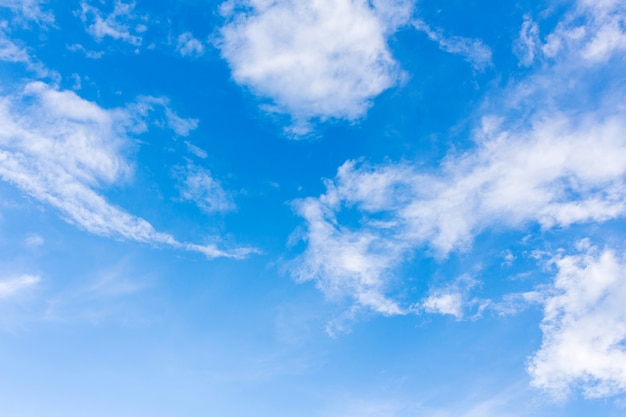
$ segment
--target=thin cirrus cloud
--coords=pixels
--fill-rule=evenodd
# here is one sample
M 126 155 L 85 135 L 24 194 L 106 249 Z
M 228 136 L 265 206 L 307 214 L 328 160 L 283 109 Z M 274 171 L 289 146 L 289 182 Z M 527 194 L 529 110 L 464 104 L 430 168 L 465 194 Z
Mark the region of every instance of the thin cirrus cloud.
M 7 25 L 3 25 L 0 21 L 0 61 L 23 64 L 29 71 L 31 71 L 41 78 L 51 77 L 58 78 L 57 74 L 49 70 L 40 62 L 36 59 L 30 56 L 29 52 L 25 48 L 20 46 L 12 39 L 7 34 Z
M 414 28 L 425 33 L 430 40 L 435 42 L 439 45 L 440 49 L 446 52 L 462 56 L 465 60 L 471 63 L 473 67 L 480 70 L 492 65 L 492 50 L 480 40 L 458 36 L 446 36 L 441 30 L 433 28 L 425 22 L 421 20 L 415 20 L 413 23 Z
M 190 163 L 184 167 L 177 167 L 175 170 L 175 175 L 179 180 L 179 184 L 180 198 L 185 201 L 190 201 L 197 205 L 200 209 L 206 213 L 226 212 L 234 210 L 236 207 L 231 196 L 224 190 L 219 181 L 214 178 L 208 170 Z
M 129 134 L 138 133 L 147 128 L 140 115 L 127 109 L 105 110 L 70 91 L 60 91 L 42 82 L 33 82 L 26 85 L 23 91 L 0 97 L 0 120 L 3 128 L 0 132 L 0 178 L 14 185 L 27 194 L 59 210 L 68 221 L 94 234 L 136 241 L 158 246 L 168 246 L 202 253 L 211 258 L 220 257 L 242 258 L 255 250 L 248 248 L 242 248 L 226 251 L 213 244 L 203 245 L 178 242 L 172 235 L 156 231 L 146 220 L 132 215 L 120 208 L 108 203 L 98 190 L 128 180 L 132 173 L 132 167 L 127 157 L 130 143 Z M 144 101 L 140 107 L 145 110 L 147 105 Z
M 42 10 L 40 6 L 45 1 L 39 0 L 0 0 L 0 7 L 8 8 L 12 11 L 16 20 L 20 21 L 32 21 L 42 25 L 50 24 L 54 22 L 54 17 L 52 13 Z
M 377 1 L 371 5 L 365 1 L 341 0 L 337 1 L 323 0 L 304 2 L 289 0 L 270 2 L 258 0 L 241 1 L 228 1 L 220 7 L 228 22 L 221 29 L 218 45 L 231 68 L 235 81 L 250 88 L 253 93 L 270 100 L 269 110 L 291 115 L 294 121 L 293 133 L 307 133 L 309 119 L 343 119 L 354 120 L 364 115 L 371 104 L 371 100 L 382 92 L 398 83 L 403 74 L 388 48 L 386 37 L 391 30 L 410 16 L 411 1 Z
M 32 288 L 39 284 L 41 280 L 39 276 L 24 274 L 26 275 L 13 276 L 5 277 L 0 280 L 0 300 L 5 299 L 16 296 L 20 293 Z

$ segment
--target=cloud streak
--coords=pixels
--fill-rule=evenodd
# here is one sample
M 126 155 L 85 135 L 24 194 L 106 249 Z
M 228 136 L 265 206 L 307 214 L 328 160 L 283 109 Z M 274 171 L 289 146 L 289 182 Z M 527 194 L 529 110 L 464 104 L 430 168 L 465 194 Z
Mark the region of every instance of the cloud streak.
M 41 281 L 38 276 L 30 275 L 21 275 L 12 277 L 4 278 L 0 281 L 0 300 L 8 298 L 15 296 L 20 293 L 36 286 Z
M 459 36 L 446 36 L 441 30 L 433 28 L 421 20 L 415 20 L 412 25 L 419 31 L 424 32 L 431 41 L 436 42 L 443 51 L 453 54 L 459 55 L 463 57 L 477 69 L 483 69 L 491 65 L 492 53 L 490 48 L 486 46 L 483 42 L 477 39 L 466 38 Z
M 156 231 L 149 222 L 109 203 L 99 192 L 104 187 L 128 181 L 132 174 L 132 166 L 127 157 L 131 150 L 129 135 L 144 128 L 144 121 L 137 118 L 137 114 L 125 109 L 106 110 L 79 97 L 71 91 L 59 91 L 41 82 L 34 82 L 26 85 L 22 92 L 0 98 L 0 177 L 35 198 L 58 209 L 66 220 L 94 234 L 110 237 L 131 240 L 158 246 L 166 246 L 200 252 L 211 258 L 218 257 L 242 258 L 253 249 L 223 250 L 214 245 L 205 246 L 178 242 L 172 235 Z

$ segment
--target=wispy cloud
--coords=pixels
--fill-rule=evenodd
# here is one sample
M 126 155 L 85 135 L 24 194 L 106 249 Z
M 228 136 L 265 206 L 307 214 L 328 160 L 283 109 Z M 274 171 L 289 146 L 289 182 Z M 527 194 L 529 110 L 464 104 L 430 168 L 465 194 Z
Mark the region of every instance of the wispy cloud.
M 429 39 L 435 42 L 439 45 L 440 49 L 448 53 L 460 55 L 473 65 L 477 69 L 483 69 L 491 65 L 492 54 L 491 49 L 478 39 L 474 39 L 458 36 L 446 36 L 442 30 L 433 28 L 421 20 L 414 20 L 413 25 L 416 29 L 425 33 Z
M 544 316 L 541 327 L 544 335 L 541 348 L 532 358 L 529 365 L 529 371 L 534 386 L 546 390 L 559 399 L 567 397 L 573 387 L 580 388 L 588 399 L 626 393 L 626 308 L 623 301 L 626 296 L 626 261 L 624 254 L 608 248 L 602 249 L 592 245 L 587 238 L 577 243 L 579 253 L 568 255 L 561 253 L 554 256 L 549 262 L 556 271 L 553 285 L 543 292 Z
M 532 20 L 529 16 L 526 16 L 519 33 L 519 36 L 515 44 L 515 51 L 519 58 L 521 65 L 529 66 L 534 62 L 539 49 L 541 46 L 541 41 L 539 37 L 539 27 L 537 23 Z
M 33 197 L 58 209 L 68 221 L 94 234 L 132 240 L 159 246 L 167 246 L 200 252 L 209 257 L 225 256 L 239 258 L 254 250 L 241 248 L 235 251 L 220 250 L 213 244 L 205 246 L 178 242 L 173 236 L 155 230 L 146 220 L 132 215 L 120 208 L 108 203 L 98 190 L 106 186 L 130 180 L 132 172 L 132 166 L 128 158 L 131 143 L 128 135 L 146 128 L 142 116 L 127 109 L 105 110 L 70 91 L 59 91 L 41 82 L 34 82 L 25 86 L 24 91 L 0 98 L 0 177 Z
M 224 212 L 233 210 L 236 208 L 231 196 L 223 189 L 219 181 L 213 178 L 210 171 L 198 166 L 190 164 L 184 167 L 180 166 L 175 169 L 175 175 L 179 180 L 180 199 L 193 202 L 202 210 L 207 213 Z
M 203 55 L 205 51 L 205 47 L 203 43 L 197 39 L 189 32 L 186 32 L 178 36 L 177 41 L 176 51 L 180 54 L 185 57 L 197 57 Z
M 86 26 L 87 32 L 94 37 L 95 40 L 99 42 L 108 37 L 128 43 L 134 46 L 141 46 L 143 41 L 142 34 L 147 29 L 144 23 L 145 19 L 135 13 L 135 2 L 125 3 L 119 0 L 116 0 L 113 9 L 109 14 L 105 14 L 99 9 L 85 2 L 81 3 L 81 8 L 77 13 Z
M 13 277 L 1 278 L 0 281 L 0 300 L 8 298 L 14 296 L 23 291 L 30 289 L 37 285 L 40 281 L 40 277 L 33 275 L 21 275 Z
M 0 30 L 0 60 L 10 62 L 30 63 L 30 57 L 26 50 L 17 46 L 13 41 L 6 37 L 6 35 Z
M 40 62 L 36 58 L 32 57 L 27 48 L 18 45 L 19 41 L 16 40 L 9 37 L 7 33 L 8 29 L 7 25 L 0 21 L 0 61 L 10 62 L 23 65 L 30 71 L 40 78 L 45 78 L 49 77 L 54 78 L 58 78 L 58 74 L 49 70 Z
M 429 296 L 423 300 L 415 307 L 418 312 L 422 311 L 432 314 L 450 315 L 459 320 L 466 318 L 469 313 L 475 318 L 480 316 L 484 309 L 490 304 L 490 300 L 476 298 L 471 296 L 471 290 L 481 283 L 468 275 L 463 275 L 454 281 L 446 284 L 441 287 L 431 289 Z
M 542 50 L 547 57 L 554 57 L 560 54 L 567 53 L 574 55 L 588 63 L 596 63 L 605 62 L 615 53 L 626 50 L 626 8 L 621 0 L 594 1 L 590 0 L 577 0 L 575 7 L 559 25 L 555 31 L 548 36 Z
M 102 58 L 103 55 L 104 57 L 104 51 L 98 51 L 90 50 L 86 49 L 83 45 L 77 43 L 73 43 L 75 44 L 67 45 L 67 49 L 70 51 L 83 53 L 87 58 L 94 59 L 98 59 Z
M 387 45 L 386 36 L 393 26 L 408 18 L 409 1 L 376 1 L 372 7 L 367 2 L 347 0 L 303 2 L 290 0 L 271 2 L 256 0 L 226 1 L 222 6 L 222 13 L 229 20 L 222 30 L 218 45 L 232 70 L 233 76 L 237 82 L 250 88 L 253 93 L 270 100 L 271 110 L 292 115 L 294 122 L 293 131 L 303 133 L 307 131 L 307 121 L 317 118 L 323 120 L 333 118 L 353 120 L 363 116 L 375 97 L 398 82 L 402 74 Z
M 41 235 L 34 233 L 29 233 L 24 240 L 25 245 L 28 247 L 33 248 L 42 246 L 45 242 L 45 240 Z
M 140 96 L 134 104 L 130 105 L 132 111 L 140 115 L 144 118 L 149 118 L 154 123 L 162 127 L 170 129 L 179 136 L 187 137 L 194 130 L 198 127 L 199 120 L 192 118 L 183 118 L 173 111 L 169 105 L 169 99 L 165 97 L 144 96 Z M 161 113 L 164 117 L 158 117 Z
M 24 22 L 33 21 L 41 25 L 54 23 L 54 15 L 49 11 L 42 10 L 40 6 L 45 2 L 41 0 L 0 0 L 0 7 L 7 8 L 11 10 L 14 14 L 14 18 L 19 22 Z

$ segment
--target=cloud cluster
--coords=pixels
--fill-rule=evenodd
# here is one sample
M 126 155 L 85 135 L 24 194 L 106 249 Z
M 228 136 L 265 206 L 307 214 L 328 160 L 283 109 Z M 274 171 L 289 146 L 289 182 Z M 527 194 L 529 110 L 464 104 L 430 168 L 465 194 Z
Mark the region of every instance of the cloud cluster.
M 306 220 L 308 245 L 293 272 L 301 280 L 315 279 L 326 292 L 340 291 L 353 297 L 360 304 L 385 314 L 398 313 L 403 310 L 383 295 L 394 267 L 409 258 L 416 248 L 428 249 L 442 257 L 454 250 L 469 247 L 474 236 L 494 226 L 516 228 L 538 222 L 543 228 L 562 227 L 581 222 L 601 222 L 624 215 L 626 211 L 626 124 L 623 112 L 600 118 L 592 115 L 576 120 L 555 113 L 546 118 L 538 117 L 528 128 L 521 130 L 503 129 L 494 119 L 485 119 L 481 129 L 476 134 L 477 147 L 464 154 L 447 158 L 436 172 L 424 172 L 405 162 L 372 166 L 351 161 L 344 163 L 333 181 L 327 181 L 327 192 L 319 198 L 310 198 L 296 202 L 297 213 Z M 356 228 L 341 224 L 337 219 L 344 211 L 357 209 L 361 220 Z
M 365 308 L 386 315 L 426 312 L 462 317 L 471 305 L 479 311 L 485 304 L 454 282 L 436 289 L 415 305 L 399 296 L 399 269 L 419 249 L 443 261 L 451 251 L 469 250 L 476 235 L 494 230 L 517 229 L 538 225 L 544 230 L 565 228 L 576 223 L 597 224 L 626 216 L 626 112 L 623 53 L 626 49 L 626 4 L 615 0 L 597 2 L 579 0 L 551 34 L 541 38 L 540 24 L 526 17 L 514 48 L 523 65 L 531 66 L 540 56 L 545 65 L 495 95 L 476 112 L 481 120 L 472 135 L 472 148 L 461 153 L 452 152 L 433 169 L 409 162 L 387 162 L 374 166 L 361 161 L 348 161 L 339 168 L 336 177 L 326 181 L 326 193 L 294 202 L 294 209 L 305 220 L 305 251 L 291 264 L 291 272 L 299 281 L 313 281 L 329 298 L 350 298 L 357 308 Z M 623 307 L 626 267 L 623 257 L 608 249 L 603 251 L 581 242 L 579 254 L 571 256 L 558 255 L 552 262 L 558 272 L 553 286 L 506 298 L 523 304 L 544 303 L 543 345 L 530 361 L 529 370 L 535 386 L 565 397 L 571 388 L 581 388 L 586 397 L 603 397 L 626 392 L 626 311 Z M 443 39 L 440 34 L 427 28 L 433 40 Z M 607 88 L 598 89 L 599 77 Z
M 573 387 L 581 389 L 587 398 L 599 398 L 626 392 L 626 304 L 626 262 L 624 255 L 608 248 L 602 249 L 592 246 L 586 238 L 578 243 L 579 254 L 565 256 L 560 253 L 549 262 L 558 270 L 553 285 L 544 296 L 544 318 L 541 326 L 544 336 L 541 348 L 532 358 L 529 364 L 529 371 L 534 386 L 546 390 L 557 398 L 565 398 Z
M 305 122 L 309 119 L 342 118 L 352 120 L 364 115 L 374 97 L 398 82 L 402 72 L 389 51 L 386 38 L 391 29 L 408 18 L 412 2 L 392 0 L 371 2 L 360 0 L 317 0 L 306 2 L 291 0 L 272 1 L 258 0 L 227 1 L 222 6 L 222 11 L 228 22 L 222 29 L 219 44 L 223 56 L 230 65 L 235 81 L 250 88 L 255 93 L 270 100 L 274 110 L 291 115 L 296 121 Z
M 68 221 L 94 234 L 132 240 L 153 245 L 163 245 L 200 252 L 210 257 L 241 257 L 252 250 L 246 249 L 225 252 L 214 245 L 205 246 L 178 242 L 172 235 L 156 231 L 146 220 L 132 215 L 106 201 L 100 191 L 104 187 L 128 181 L 132 173 L 132 166 L 128 159 L 131 143 L 129 135 L 145 129 L 145 121 L 128 109 L 105 110 L 70 91 L 60 91 L 42 82 L 33 82 L 26 85 L 23 91 L 0 97 L 0 178 L 13 184 L 27 194 L 58 209 Z

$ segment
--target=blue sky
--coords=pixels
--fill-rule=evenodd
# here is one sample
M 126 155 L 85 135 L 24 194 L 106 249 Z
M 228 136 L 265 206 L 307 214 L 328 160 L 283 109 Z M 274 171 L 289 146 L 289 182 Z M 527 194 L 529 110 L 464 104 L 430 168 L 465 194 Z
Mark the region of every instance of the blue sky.
M 623 415 L 626 401 L 626 103 L 626 8 L 620 0 L 484 2 L 473 1 L 349 0 L 112 1 L 0 0 L 0 414 L 7 417 L 112 416 L 490 417 Z

